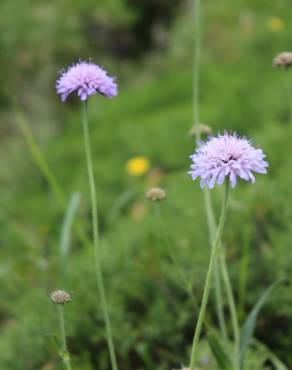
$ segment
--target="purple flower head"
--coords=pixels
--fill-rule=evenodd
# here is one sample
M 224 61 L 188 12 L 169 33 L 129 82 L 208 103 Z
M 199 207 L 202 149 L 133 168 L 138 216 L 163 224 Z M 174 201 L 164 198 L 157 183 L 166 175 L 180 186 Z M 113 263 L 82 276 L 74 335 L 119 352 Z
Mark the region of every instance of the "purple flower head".
M 235 134 L 224 133 L 224 135 L 218 135 L 218 137 L 211 137 L 206 143 L 201 143 L 199 147 L 191 157 L 193 162 L 189 173 L 194 181 L 197 177 L 201 178 L 200 184 L 201 188 L 207 185 L 211 190 L 217 181 L 218 186 L 224 182 L 226 176 L 229 180 L 232 187 L 236 187 L 237 177 L 247 181 L 255 182 L 255 178 L 252 172 L 265 174 L 268 163 L 264 160 L 265 156 L 262 150 L 254 148 L 251 144 L 249 140 L 239 137 Z
M 61 74 L 60 78 L 56 81 L 56 89 L 63 103 L 71 92 L 76 92 L 82 101 L 87 100 L 89 96 L 98 93 L 108 98 L 116 97 L 117 93 L 117 85 L 114 78 L 107 75 L 106 71 L 94 63 L 83 61 L 79 61 L 78 63 L 74 64 Z

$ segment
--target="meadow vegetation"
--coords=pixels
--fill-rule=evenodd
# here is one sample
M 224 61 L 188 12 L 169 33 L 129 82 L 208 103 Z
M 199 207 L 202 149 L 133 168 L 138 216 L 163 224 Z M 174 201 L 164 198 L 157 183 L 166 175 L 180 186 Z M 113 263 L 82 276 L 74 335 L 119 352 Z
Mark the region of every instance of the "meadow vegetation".
M 0 273 L 1 281 L 0 306 L 0 369 L 11 370 L 35 369 L 50 370 L 60 369 L 62 365 L 56 353 L 54 336 L 58 331 L 56 312 L 47 295 L 59 287 L 60 239 L 64 217 L 73 194 L 80 194 L 74 224 L 71 230 L 69 251 L 66 255 L 66 289 L 71 294 L 72 302 L 66 306 L 67 333 L 73 369 L 91 370 L 110 368 L 103 322 L 96 287 L 91 248 L 85 246 L 79 231 L 91 240 L 90 201 L 82 140 L 80 102 L 75 97 L 63 106 L 56 94 L 54 85 L 60 69 L 77 60 L 90 58 L 118 77 L 119 95 L 111 101 L 98 96 L 89 101 L 89 116 L 97 191 L 104 277 L 118 360 L 120 369 L 173 369 L 188 364 L 192 337 L 197 315 L 196 305 L 200 303 L 210 251 L 202 190 L 187 174 L 196 139 L 188 133 L 193 125 L 192 82 L 193 68 L 194 24 L 190 1 L 174 1 L 172 7 L 164 0 L 137 3 L 125 0 L 101 1 L 54 1 L 43 3 L 31 0 L 0 1 L 0 49 L 1 71 L 0 107 L 1 127 Z M 287 95 L 287 81 L 292 83 L 292 71 L 272 68 L 272 62 L 277 53 L 291 49 L 292 33 L 291 19 L 292 7 L 289 0 L 279 0 L 273 3 L 260 0 L 205 0 L 203 4 L 200 108 L 202 121 L 210 126 L 215 134 L 224 130 L 235 130 L 241 135 L 251 137 L 256 146 L 263 148 L 269 163 L 268 176 L 258 176 L 255 186 L 241 181 L 232 192 L 224 237 L 227 259 L 241 324 L 264 290 L 278 278 L 287 278 L 272 293 L 262 310 L 257 323 L 254 342 L 248 354 L 246 369 L 288 369 L 292 367 L 292 315 L 291 274 L 292 256 L 291 149 L 292 123 L 290 113 L 292 98 Z M 150 186 L 161 186 L 168 195 L 161 205 L 161 213 L 172 251 L 179 266 L 174 264 L 162 235 L 155 208 L 145 195 Z M 218 369 L 204 335 L 199 348 L 200 370 Z M 151 165 L 146 172 L 138 176 L 127 171 L 127 161 L 138 156 L 147 159 Z M 218 328 L 212 291 L 207 317 L 214 330 Z M 222 189 L 217 187 L 211 191 L 215 212 L 219 217 Z M 288 367 L 277 367 L 275 356 Z M 180 268 L 189 282 L 187 287 L 181 277 Z M 224 295 L 224 307 L 228 316 L 228 305 Z M 191 299 L 186 287 L 192 291 Z

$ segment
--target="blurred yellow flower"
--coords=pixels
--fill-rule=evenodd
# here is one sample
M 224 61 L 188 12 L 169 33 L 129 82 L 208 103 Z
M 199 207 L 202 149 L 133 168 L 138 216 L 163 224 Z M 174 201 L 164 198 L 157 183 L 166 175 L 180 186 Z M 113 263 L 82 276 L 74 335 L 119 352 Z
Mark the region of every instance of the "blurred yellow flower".
M 144 157 L 140 156 L 136 157 L 134 157 L 130 159 L 126 162 L 126 169 L 128 173 L 129 174 L 133 176 L 140 176 L 144 174 L 148 171 L 150 167 L 150 163 L 148 159 Z
M 271 17 L 268 21 L 268 28 L 273 32 L 281 32 L 284 28 L 284 23 L 281 18 L 275 17 Z

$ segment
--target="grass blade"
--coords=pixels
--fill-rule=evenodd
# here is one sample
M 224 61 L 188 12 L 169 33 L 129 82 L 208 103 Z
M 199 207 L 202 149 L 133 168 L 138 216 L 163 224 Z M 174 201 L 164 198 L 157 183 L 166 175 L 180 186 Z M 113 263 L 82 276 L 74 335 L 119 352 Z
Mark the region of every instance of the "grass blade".
M 267 359 L 269 359 L 273 365 L 275 369 L 276 370 L 289 370 L 287 366 L 282 362 L 272 350 L 263 343 L 258 340 L 255 340 L 254 343 L 257 349 L 264 351 L 267 355 Z
M 22 134 L 29 149 L 31 156 L 46 179 L 58 201 L 58 202 L 62 207 L 66 207 L 66 199 L 61 187 L 55 175 L 51 169 L 48 163 L 40 149 L 32 133 L 28 123 L 21 111 L 14 105 L 15 112 L 16 122 Z
M 233 370 L 233 366 L 231 361 L 229 357 L 222 346 L 217 338 L 214 334 L 209 334 L 208 336 L 208 340 L 210 348 L 217 362 L 220 369 L 221 370 Z
M 59 249 L 60 276 L 60 285 L 61 287 L 65 284 L 66 274 L 67 258 L 69 253 L 70 245 L 70 239 L 73 221 L 77 211 L 80 201 L 80 193 L 74 193 L 71 197 L 67 208 L 62 227 Z
M 247 318 L 241 331 L 240 344 L 240 369 L 243 370 L 245 354 L 253 336 L 256 324 L 258 314 L 261 309 L 266 302 L 270 294 L 275 287 L 280 283 L 284 281 L 282 277 L 269 286 L 265 291 L 260 297 L 258 301 L 249 314 Z

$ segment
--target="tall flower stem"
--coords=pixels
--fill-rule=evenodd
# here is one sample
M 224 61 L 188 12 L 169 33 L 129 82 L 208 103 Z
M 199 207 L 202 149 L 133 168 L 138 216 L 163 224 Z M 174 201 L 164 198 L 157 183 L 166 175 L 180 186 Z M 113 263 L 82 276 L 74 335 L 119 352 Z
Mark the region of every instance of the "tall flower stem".
M 224 196 L 220 218 L 218 226 L 215 237 L 212 244 L 211 254 L 208 269 L 205 283 L 203 292 L 202 301 L 197 322 L 194 335 L 191 353 L 190 370 L 194 370 L 195 368 L 196 357 L 197 351 L 197 347 L 199 340 L 203 324 L 210 291 L 212 278 L 213 273 L 217 255 L 219 248 L 225 222 L 227 210 L 228 197 L 229 189 L 229 184 L 227 180 L 225 184 L 225 189 Z
M 58 319 L 60 328 L 61 342 L 61 356 L 66 369 L 67 370 L 72 370 L 70 360 L 70 356 L 68 351 L 67 348 L 66 334 L 65 327 L 64 310 L 64 306 L 63 304 L 59 304 L 57 305 Z
M 199 83 L 200 71 L 201 47 L 201 0 L 194 0 L 195 37 L 194 53 L 193 64 L 193 109 L 194 123 L 197 127 L 196 134 L 196 140 L 197 144 L 200 142 L 201 138 L 199 127 L 200 122 L 199 107 L 199 95 L 200 87 Z M 222 297 L 220 275 L 220 271 L 217 260 L 215 263 L 214 281 L 215 287 L 215 293 L 216 311 L 221 334 L 223 339 L 227 341 L 227 332 L 225 319 L 224 315 Z M 209 188 L 204 188 L 204 201 L 207 220 L 209 233 L 209 242 L 211 247 L 215 235 L 216 227 L 211 202 Z
M 111 362 L 112 370 L 118 370 L 112 334 L 112 332 L 104 286 L 103 279 L 101 263 L 100 258 L 100 248 L 99 233 L 98 222 L 97 201 L 96 192 L 93 169 L 91 149 L 90 140 L 88 120 L 87 107 L 87 102 L 85 101 L 82 106 L 82 115 L 84 139 L 84 143 L 86 158 L 91 198 L 92 224 L 93 228 L 94 250 L 94 255 L 96 275 L 97 283 L 99 291 L 100 299 L 106 330 L 106 334 L 109 351 L 110 358 Z
M 291 124 L 292 124 L 292 90 L 291 81 L 288 68 L 287 67 L 284 71 L 285 75 L 284 77 L 285 81 L 287 97 L 288 109 L 288 123 Z
M 223 246 L 221 246 L 220 254 L 220 258 L 221 262 L 220 265 L 227 295 L 228 302 L 230 310 L 232 326 L 233 328 L 235 347 L 234 355 L 234 359 L 235 369 L 239 370 L 239 354 L 240 336 L 240 332 L 237 313 L 234 297 L 228 272 L 225 259 L 225 254 L 223 248 Z
M 240 333 L 237 312 L 234 297 L 226 263 L 224 247 L 219 240 L 219 254 L 220 258 L 216 260 L 215 271 L 218 275 L 221 271 L 216 271 L 216 268 L 221 270 L 224 286 L 227 296 L 228 304 L 230 312 L 232 324 L 233 334 L 234 339 L 235 343 L 234 360 L 236 366 L 238 366 L 239 356 L 239 349 Z M 215 220 L 209 192 L 206 192 L 207 198 L 207 211 L 209 231 L 212 241 L 215 237 L 216 229 L 216 224 Z M 223 321 L 220 326 L 222 334 L 223 329 L 223 339 L 227 339 L 226 327 L 224 315 L 221 319 Z M 220 287 L 220 291 L 218 290 L 214 293 L 220 295 L 217 301 L 221 303 L 221 307 L 223 307 L 222 301 L 221 290 L 221 285 Z M 215 289 L 216 287 L 216 283 L 217 279 L 215 279 Z M 220 315 L 220 307 L 218 311 Z
M 215 264 L 214 271 L 215 295 L 216 311 L 219 324 L 220 332 L 224 341 L 227 342 L 228 338 L 225 318 L 223 308 L 222 293 L 221 282 L 220 269 L 219 265 L 221 260 L 216 259 Z M 204 197 L 206 213 L 208 227 L 209 237 L 209 243 L 212 247 L 212 243 L 215 238 L 216 234 L 216 223 L 213 210 L 211 201 L 210 192 L 208 188 L 204 188 Z
M 172 250 L 170 241 L 167 233 L 165 227 L 161 213 L 160 205 L 156 202 L 155 201 L 154 206 L 155 210 L 158 221 L 162 236 L 163 239 L 167 248 L 168 253 L 170 257 L 180 276 L 182 284 L 187 293 L 189 294 L 192 300 L 193 300 L 196 304 L 194 295 L 192 291 L 192 287 L 187 278 L 175 255 Z
M 194 0 L 194 7 L 195 29 L 195 39 L 193 64 L 193 110 L 195 125 L 199 125 L 200 121 L 199 112 L 199 85 L 200 69 L 201 47 L 201 0 Z M 197 142 L 200 138 L 199 130 L 196 130 Z

